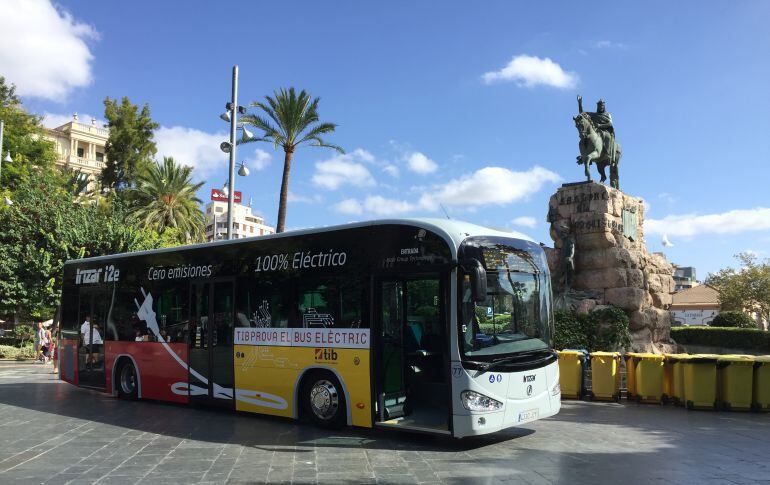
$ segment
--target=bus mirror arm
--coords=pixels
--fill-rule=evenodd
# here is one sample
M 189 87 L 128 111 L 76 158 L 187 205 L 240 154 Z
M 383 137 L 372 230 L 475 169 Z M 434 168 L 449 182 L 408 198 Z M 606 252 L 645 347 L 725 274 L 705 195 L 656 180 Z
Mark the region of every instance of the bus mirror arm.
M 477 259 L 471 258 L 469 259 L 464 259 L 459 261 L 459 267 L 470 277 L 471 291 L 471 297 L 474 302 L 481 302 L 486 300 L 487 296 L 487 280 L 486 271 L 481 263 Z

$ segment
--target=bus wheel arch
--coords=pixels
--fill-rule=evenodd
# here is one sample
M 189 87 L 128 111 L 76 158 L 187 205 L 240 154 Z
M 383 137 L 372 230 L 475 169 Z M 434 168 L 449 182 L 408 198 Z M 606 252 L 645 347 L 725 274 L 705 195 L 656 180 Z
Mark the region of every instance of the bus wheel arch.
M 132 356 L 127 354 L 122 354 L 116 357 L 112 370 L 112 382 L 113 394 L 123 399 L 134 400 L 141 398 L 141 379 L 138 365 Z
M 305 418 L 320 426 L 336 428 L 351 424 L 350 396 L 344 381 L 336 370 L 322 366 L 316 366 L 305 369 L 296 381 L 294 393 L 295 411 L 295 418 Z M 336 410 L 333 416 L 322 418 L 319 412 Z M 314 408 L 311 402 L 311 396 L 315 397 L 317 404 Z

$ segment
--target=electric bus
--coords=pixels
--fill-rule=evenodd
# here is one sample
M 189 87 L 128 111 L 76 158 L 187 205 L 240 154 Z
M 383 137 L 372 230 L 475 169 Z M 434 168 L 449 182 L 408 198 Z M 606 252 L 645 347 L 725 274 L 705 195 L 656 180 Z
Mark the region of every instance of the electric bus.
M 552 293 L 547 261 L 541 247 L 523 234 L 493 230 L 453 220 L 416 219 L 372 221 L 317 229 L 67 261 L 65 265 L 62 298 L 60 378 L 72 384 L 98 390 L 125 399 L 151 399 L 308 420 L 328 428 L 346 425 L 403 429 L 458 437 L 489 433 L 556 414 L 560 410 L 559 364 L 552 348 L 553 328 Z

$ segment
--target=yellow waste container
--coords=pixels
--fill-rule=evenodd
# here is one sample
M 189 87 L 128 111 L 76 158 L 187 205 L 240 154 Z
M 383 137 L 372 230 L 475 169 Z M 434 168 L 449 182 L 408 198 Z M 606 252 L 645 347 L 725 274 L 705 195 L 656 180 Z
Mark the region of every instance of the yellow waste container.
M 706 354 L 696 354 L 684 360 L 684 394 L 685 404 L 688 409 L 705 409 L 712 410 L 716 409 L 717 391 L 717 363 L 718 355 Z
M 635 364 L 636 392 L 636 398 L 637 402 L 652 403 L 663 403 L 663 398 L 664 364 L 665 358 L 663 355 L 653 354 L 645 353 L 647 354 L 638 354 L 634 359 Z
M 673 387 L 674 383 L 673 364 L 677 354 L 664 354 L 663 388 L 663 394 L 662 399 L 664 403 L 669 401 L 673 402 Z
M 560 377 L 561 397 L 568 399 L 582 399 L 584 392 L 584 369 L 586 354 L 584 351 L 572 350 L 563 350 L 558 352 L 558 358 Z
M 620 397 L 620 353 L 616 352 L 593 352 L 590 354 L 591 360 L 592 398 L 597 400 L 608 401 L 619 401 Z
M 634 357 L 638 356 L 639 354 L 631 352 L 627 352 L 624 357 L 625 358 L 626 372 L 626 379 L 627 399 L 631 400 L 636 398 L 636 379 L 635 364 Z
M 754 359 L 753 394 L 753 408 L 757 411 L 770 411 L 770 356 L 756 356 Z
M 670 394 L 668 394 L 668 398 L 677 406 L 685 406 L 684 391 L 684 368 L 685 362 L 690 356 L 687 354 L 671 354 L 666 356 L 667 363 L 670 367 L 671 371 L 670 384 Z
M 752 404 L 753 376 L 754 357 L 746 355 L 725 355 L 719 357 L 717 360 L 719 391 L 718 401 L 722 409 L 727 410 L 738 410 L 747 411 L 751 410 Z

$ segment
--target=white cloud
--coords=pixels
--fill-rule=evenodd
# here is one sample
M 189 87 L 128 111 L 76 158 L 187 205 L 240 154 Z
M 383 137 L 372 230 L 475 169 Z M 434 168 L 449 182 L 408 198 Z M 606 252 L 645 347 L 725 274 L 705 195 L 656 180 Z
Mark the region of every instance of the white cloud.
M 615 42 L 608 40 L 600 40 L 595 43 L 593 47 L 600 49 L 615 49 L 626 50 L 628 47 L 625 43 Z
M 392 199 L 390 199 L 380 196 L 367 196 L 362 207 L 369 213 L 381 216 L 394 215 L 401 214 L 414 211 L 417 208 L 409 202 Z
M 208 133 L 197 129 L 178 126 L 173 127 L 162 127 L 155 132 L 155 138 L 158 149 L 157 155 L 159 159 L 165 156 L 172 156 L 177 162 L 194 167 L 196 178 L 205 178 L 211 174 L 223 174 L 229 162 L 229 156 L 220 150 L 219 144 L 229 138 L 225 132 L 217 133 Z M 238 147 L 239 154 L 250 154 L 243 158 L 239 155 L 239 161 L 244 160 L 250 169 L 261 170 L 267 166 L 272 158 L 270 154 L 260 149 L 251 150 L 245 146 Z
M 679 199 L 670 193 L 664 192 L 657 195 L 658 199 L 662 200 L 669 204 L 673 204 L 677 202 L 678 202 Z
M 44 112 L 43 117 L 43 125 L 48 128 L 56 128 L 73 120 L 73 114 L 59 114 Z M 78 119 L 80 123 L 91 124 L 91 120 L 95 119 L 95 125 L 101 129 L 106 122 L 98 117 L 85 113 L 78 113 Z
M 367 151 L 360 148 L 345 154 L 337 155 L 328 160 L 315 163 L 316 170 L 311 179 L 315 185 L 331 190 L 335 190 L 346 184 L 358 187 L 367 187 L 376 185 L 375 179 L 362 163 L 372 163 L 376 160 L 373 155 Z
M 92 26 L 79 22 L 59 7 L 55 7 L 49 0 L 5 0 L 0 3 L 0 66 L 6 79 L 17 86 L 17 93 L 22 96 L 36 97 L 63 102 L 73 89 L 88 86 L 92 81 L 92 66 L 93 56 L 86 41 L 98 38 L 98 34 Z
M 519 55 L 514 57 L 506 66 L 499 70 L 485 73 L 482 77 L 486 84 L 511 81 L 516 82 L 519 86 L 532 87 L 540 85 L 544 85 L 564 89 L 572 88 L 576 86 L 578 78 L 577 73 L 564 71 L 561 66 L 550 59 L 526 55 Z
M 673 236 L 689 237 L 702 234 L 737 234 L 745 232 L 770 230 L 770 208 L 759 207 L 752 209 L 739 209 L 715 214 L 699 215 L 693 214 L 669 215 L 661 219 L 646 219 L 645 224 L 645 230 L 647 234 L 665 234 Z
M 523 216 L 515 218 L 511 221 L 512 224 L 525 227 L 532 228 L 536 227 L 538 221 L 534 217 L 528 216 Z
M 323 197 L 319 195 L 309 196 L 294 193 L 289 190 L 288 197 L 288 201 L 298 203 L 308 203 L 315 204 L 323 202 Z
M 409 170 L 419 174 L 428 174 L 436 171 L 438 167 L 437 163 L 432 160 L 422 153 L 420 152 L 412 152 L 406 159 Z
M 486 167 L 437 187 L 433 192 L 424 194 L 420 200 L 420 206 L 430 210 L 436 210 L 441 203 L 447 206 L 461 206 L 465 208 L 472 208 L 485 205 L 503 205 L 526 198 L 535 193 L 546 183 L 554 183 L 560 180 L 559 175 L 542 167 L 536 166 L 524 172 L 516 172 L 500 167 Z
M 393 177 L 398 177 L 399 175 L 399 169 L 396 165 L 390 164 L 386 164 L 388 165 L 383 166 L 382 170 L 389 175 Z
M 333 209 L 340 213 L 354 215 L 359 215 L 363 213 L 363 208 L 359 202 L 356 199 L 350 198 L 341 201 L 333 206 Z
M 244 160 L 247 166 L 256 170 L 261 170 L 268 166 L 272 160 L 272 156 L 267 152 L 263 150 L 259 149 L 255 149 L 252 156 Z M 238 148 L 242 152 L 245 150 L 248 154 L 248 150 L 244 147 Z
M 440 208 L 440 204 L 447 206 L 458 206 L 468 211 L 473 211 L 482 206 L 493 204 L 503 205 L 526 198 L 538 191 L 546 183 L 559 181 L 560 177 L 555 173 L 541 167 L 537 166 L 524 172 L 515 172 L 499 167 L 487 167 L 444 184 L 431 187 L 413 187 L 411 192 L 417 191 L 422 194 L 417 202 L 387 198 L 377 195 L 369 195 L 362 201 L 352 198 L 346 199 L 334 205 L 334 210 L 342 213 L 359 215 L 365 213 L 381 216 L 397 215 L 418 212 L 437 212 Z M 513 220 L 514 224 L 535 228 L 536 220 L 532 217 L 520 217 Z

